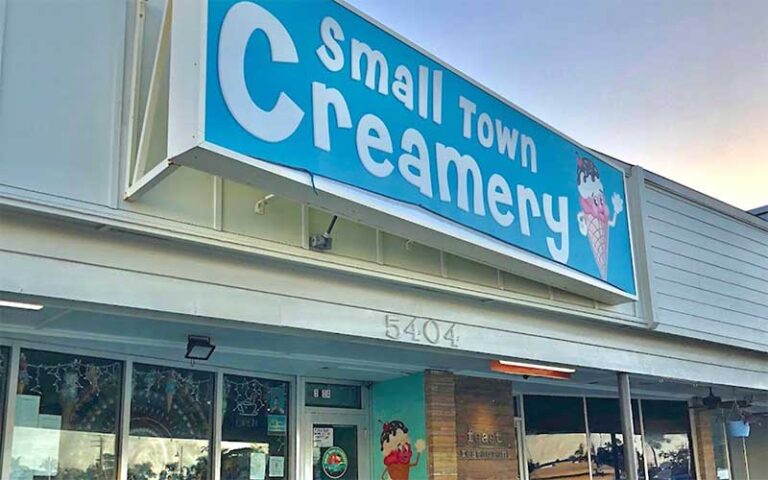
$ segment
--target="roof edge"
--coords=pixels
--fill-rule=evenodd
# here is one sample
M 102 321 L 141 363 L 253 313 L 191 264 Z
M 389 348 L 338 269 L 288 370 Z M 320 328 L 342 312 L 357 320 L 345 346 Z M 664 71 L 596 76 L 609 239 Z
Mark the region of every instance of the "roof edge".
M 646 181 L 660 188 L 696 204 L 704 206 L 724 215 L 761 230 L 768 231 L 768 205 L 747 211 L 743 210 L 716 198 L 646 169 L 638 165 L 636 166 L 594 149 L 590 149 L 594 154 L 611 160 L 625 167 L 628 172 L 630 168 L 641 168 L 645 173 Z
M 764 216 L 768 215 L 768 205 L 763 205 L 765 206 L 755 208 L 748 211 L 751 214 L 762 218 Z M 768 216 L 764 219 L 768 220 Z

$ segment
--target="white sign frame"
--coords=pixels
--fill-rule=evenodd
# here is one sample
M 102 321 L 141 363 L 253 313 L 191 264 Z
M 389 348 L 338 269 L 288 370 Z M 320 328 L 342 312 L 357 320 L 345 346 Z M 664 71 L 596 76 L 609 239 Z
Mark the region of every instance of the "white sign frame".
M 333 180 L 247 156 L 205 141 L 205 108 L 207 16 L 207 0 L 185 0 L 172 5 L 168 137 L 168 160 L 159 164 L 140 181 L 142 185 L 153 184 L 178 166 L 186 166 L 253 186 L 388 232 L 542 283 L 611 305 L 636 301 L 638 297 L 581 272 L 445 219 L 416 206 L 401 202 Z M 436 61 L 443 62 L 341 1 L 339 3 Z M 517 110 L 523 111 L 453 68 L 456 73 Z M 632 262 L 636 285 L 637 275 L 633 252 Z

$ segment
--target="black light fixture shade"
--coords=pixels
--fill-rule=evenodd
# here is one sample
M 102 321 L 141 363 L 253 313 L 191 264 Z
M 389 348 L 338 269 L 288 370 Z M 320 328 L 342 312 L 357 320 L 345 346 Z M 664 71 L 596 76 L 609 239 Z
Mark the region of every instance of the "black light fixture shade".
M 192 360 L 208 360 L 216 348 L 211 342 L 211 337 L 190 335 L 188 337 L 187 350 L 185 356 L 185 358 Z

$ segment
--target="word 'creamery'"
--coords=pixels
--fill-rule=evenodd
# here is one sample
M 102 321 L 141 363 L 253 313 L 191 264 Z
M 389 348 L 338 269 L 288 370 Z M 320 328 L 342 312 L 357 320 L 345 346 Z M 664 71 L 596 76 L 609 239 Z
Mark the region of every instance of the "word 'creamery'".
M 247 87 L 244 63 L 249 39 L 256 30 L 263 33 L 269 45 L 271 59 L 259 58 L 261 62 L 296 64 L 307 59 L 300 59 L 292 35 L 277 18 L 261 6 L 248 2 L 241 2 L 230 9 L 222 22 L 219 45 L 219 80 L 224 101 L 238 123 L 252 135 L 266 142 L 278 143 L 290 138 L 303 122 L 310 121 L 315 149 L 331 153 L 336 146 L 338 132 L 352 130 L 358 159 L 367 172 L 380 180 L 398 174 L 424 197 L 454 204 L 468 214 L 484 217 L 489 214 L 500 227 L 519 230 L 523 236 L 531 236 L 531 219 L 543 216 L 549 232 L 546 237 L 548 252 L 554 260 L 567 264 L 569 255 L 569 197 L 539 192 L 502 174 L 484 172 L 476 158 L 437 138 L 429 139 L 416 127 L 401 124 L 389 125 L 376 111 L 366 111 L 367 104 L 350 103 L 343 92 L 327 80 L 305 79 L 311 91 L 311 104 L 299 105 L 290 91 L 270 91 L 277 99 L 269 109 L 257 105 Z M 448 115 L 458 115 L 461 136 L 479 145 L 499 162 L 509 162 L 515 168 L 541 175 L 535 139 L 502 120 L 477 109 L 477 102 L 460 95 L 456 104 L 443 104 L 443 71 L 422 65 L 392 65 L 386 53 L 364 39 L 350 37 L 336 18 L 325 16 L 318 26 L 316 56 L 329 73 L 348 76 L 375 95 L 390 97 L 401 108 L 437 125 L 442 125 Z

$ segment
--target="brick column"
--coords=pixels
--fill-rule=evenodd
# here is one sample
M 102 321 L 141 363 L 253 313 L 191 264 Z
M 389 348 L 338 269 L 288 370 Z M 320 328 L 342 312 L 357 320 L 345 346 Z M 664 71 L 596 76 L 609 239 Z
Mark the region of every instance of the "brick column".
M 696 456 L 698 460 L 698 464 L 697 478 L 700 480 L 717 480 L 717 474 L 714 455 L 712 424 L 715 412 L 707 410 L 694 410 L 692 417 L 693 418 L 692 427 L 694 431 L 695 443 L 694 447 Z
M 449 372 L 431 371 L 426 371 L 425 377 L 426 417 L 427 439 L 428 470 L 430 480 L 458 480 L 456 438 L 455 377 Z

